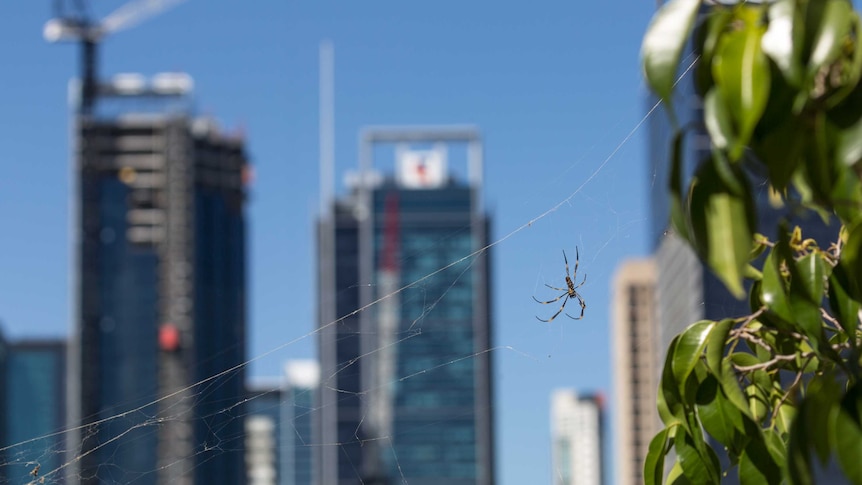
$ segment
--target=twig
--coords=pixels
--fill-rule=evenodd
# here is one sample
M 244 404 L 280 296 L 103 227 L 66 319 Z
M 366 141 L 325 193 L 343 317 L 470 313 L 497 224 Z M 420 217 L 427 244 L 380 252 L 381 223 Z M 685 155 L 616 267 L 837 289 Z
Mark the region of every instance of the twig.
M 774 425 L 776 419 L 779 414 L 780 409 L 784 402 L 788 399 L 790 395 L 800 383 L 803 372 L 805 368 L 810 362 L 813 357 L 813 354 L 807 356 L 805 361 L 798 371 L 794 380 L 789 387 L 786 393 L 782 397 L 776 405 L 773 411 L 772 421 Z
M 745 372 L 766 369 L 782 361 L 791 361 L 800 356 L 804 358 L 806 357 L 810 357 L 811 353 L 805 353 L 801 355 L 795 354 L 779 354 L 768 361 L 748 366 L 738 366 L 734 365 L 734 368 L 739 372 Z

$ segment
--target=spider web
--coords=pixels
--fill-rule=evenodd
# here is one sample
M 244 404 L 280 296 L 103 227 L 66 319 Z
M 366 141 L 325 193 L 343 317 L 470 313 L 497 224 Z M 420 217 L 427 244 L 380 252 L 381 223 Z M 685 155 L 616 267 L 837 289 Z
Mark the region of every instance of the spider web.
M 608 195 L 601 199 L 583 193 L 585 187 L 594 181 L 626 146 L 653 112 L 654 108 L 630 130 L 607 156 L 599 161 L 568 195 L 520 225 L 510 230 L 486 246 L 429 273 L 315 330 L 303 334 L 232 368 L 196 383 L 183 391 L 191 391 L 192 400 L 204 398 L 211 389 L 250 364 L 273 355 L 288 355 L 295 344 L 314 337 L 322 330 L 369 309 L 410 289 L 421 289 L 426 282 L 451 269 L 458 269 L 446 290 L 437 299 L 423 303 L 425 310 L 391 346 L 397 346 L 411 339 L 421 338 L 424 315 L 431 311 L 472 265 L 476 257 L 519 236 L 527 238 L 552 216 L 559 221 L 566 221 L 581 207 L 604 209 L 602 224 L 592 226 L 598 237 L 580 236 L 579 240 L 570 240 L 571 230 L 562 230 L 556 225 L 550 226 L 553 237 L 547 238 L 547 254 L 537 254 L 532 263 L 540 267 L 532 294 L 539 294 L 546 284 L 563 286 L 564 267 L 559 248 L 582 247 L 578 278 L 589 272 L 592 276 L 579 290 L 588 304 L 585 318 L 578 328 L 565 318 L 566 309 L 542 331 L 534 316 L 549 309 L 531 302 L 529 289 L 522 286 L 524 304 L 518 318 L 524 324 L 502 344 L 455 358 L 397 377 L 397 381 L 405 381 L 487 353 L 497 353 L 504 369 L 512 362 L 519 366 L 538 367 L 542 373 L 558 367 L 561 353 L 574 352 L 579 340 L 598 341 L 596 329 L 605 325 L 591 317 L 598 309 L 589 304 L 595 300 L 595 281 L 608 280 L 610 268 L 597 269 L 593 264 L 615 240 L 629 235 L 644 222 L 644 217 L 630 211 L 618 210 Z M 68 467 L 74 466 L 84 455 L 73 455 L 71 459 L 62 459 L 68 455 L 51 439 L 74 430 L 81 431 L 85 437 L 93 435 L 99 427 L 108 426 L 122 430 L 100 448 L 113 441 L 155 432 L 165 422 L 182 416 L 157 413 L 157 403 L 183 392 L 179 392 L 83 427 L 67 429 L 1 448 L 7 458 L 0 466 L 7 472 L 9 483 L 56 483 Z M 220 436 L 218 430 L 212 430 L 217 441 L 200 443 L 196 448 L 195 455 L 205 455 L 207 459 L 215 459 L 226 446 L 236 446 L 240 436 Z M 380 346 L 345 364 L 333 375 L 322 376 L 321 385 L 331 387 L 336 375 L 360 360 L 387 349 Z M 391 435 L 363 439 L 358 428 L 355 434 L 357 442 L 382 441 L 391 453 L 397 467 L 401 470 Z M 267 395 L 263 393 L 237 402 L 228 403 L 216 414 L 229 414 L 231 419 L 243 419 L 247 414 L 231 415 L 232 410 Z M 325 443 L 301 442 L 308 447 L 344 447 L 347 442 Z M 561 384 L 576 385 L 578 380 L 564 372 L 559 380 Z M 376 389 L 368 388 L 352 394 L 364 400 Z M 128 483 L 134 483 L 157 471 L 152 470 L 133 477 Z M 580 168 L 580 162 L 574 162 L 564 172 L 568 175 Z M 545 407 L 546 396 L 538 395 L 533 402 Z M 312 417 L 321 407 L 311 407 L 304 412 Z M 536 344 L 536 337 L 543 334 L 546 341 Z M 550 183 L 551 191 L 556 191 L 558 183 Z M 357 477 L 361 477 L 359 464 L 355 464 Z M 543 362 L 544 355 L 557 361 Z M 109 469 L 113 466 L 106 463 L 100 466 Z M 403 473 L 400 481 L 408 483 Z M 608 213 L 613 217 L 605 221 Z
M 498 463 L 516 447 L 528 457 L 548 456 L 548 381 L 559 386 L 608 391 L 610 359 L 597 360 L 608 350 L 608 288 L 618 257 L 633 247 L 625 240 L 642 236 L 647 219 L 644 209 L 630 206 L 631 200 L 620 195 L 648 179 L 630 160 L 639 160 L 642 147 L 632 142 L 655 110 L 654 105 L 644 117 L 639 106 L 626 113 L 574 161 L 547 162 L 547 167 L 523 181 L 523 194 L 494 194 L 495 174 L 488 175 L 486 200 L 514 214 L 515 224 L 502 224 L 501 236 L 492 237 L 490 244 L 430 272 L 320 328 L 299 333 L 268 350 L 255 352 L 242 366 L 213 375 L 186 388 L 188 399 L 199 401 L 242 369 L 266 361 L 281 361 L 308 356 L 304 350 L 322 329 L 339 324 L 344 319 L 370 310 L 392 297 L 423 298 L 423 313 L 389 345 L 395 347 L 423 336 L 426 315 L 445 299 L 478 256 L 493 250 L 492 268 L 499 273 L 493 286 L 495 313 L 491 324 L 499 329 L 493 347 L 435 363 L 395 377 L 399 383 L 488 354 L 494 355 L 498 390 L 494 398 L 498 424 L 517 419 L 536 430 L 525 435 L 525 443 L 507 443 L 507 426 L 501 426 L 497 441 Z M 9 483 L 56 483 L 84 456 L 53 439 L 77 430 L 85 440 L 106 427 L 118 430 L 113 439 L 140 439 L 170 420 L 184 419 L 183 415 L 158 412 L 158 402 L 174 396 L 167 396 L 79 428 L 70 428 L 0 448 L 5 457 L 0 467 Z M 533 302 L 531 295 L 544 301 L 557 295 L 548 295 L 546 285 L 565 287 L 561 249 L 571 255 L 577 245 L 581 254 L 576 284 L 587 274 L 587 283 L 578 289 L 587 304 L 584 320 L 574 322 L 565 313 L 579 314 L 576 307 L 567 308 L 549 325 L 536 321 L 536 317 L 547 318 L 558 308 Z M 198 443 L 193 454 L 205 460 L 218 459 L 220 454 L 246 438 L 222 433 L 220 429 L 211 429 L 214 440 Z M 214 414 L 240 421 L 251 415 L 247 405 L 260 403 L 278 391 L 264 391 L 239 401 L 227 402 Z M 365 388 L 356 393 L 333 387 L 337 374 L 349 370 L 352 364 L 388 349 L 383 345 L 366 352 L 331 375 L 321 376 L 321 385 L 365 401 L 378 388 Z M 356 443 L 380 442 L 390 454 L 403 484 L 408 482 L 397 453 L 396 436 L 388 435 L 366 438 L 356 429 Z M 309 449 L 328 447 L 343 448 L 351 442 L 311 442 L 291 423 L 280 422 Z M 423 296 L 424 285 L 444 273 L 449 278 L 441 295 L 430 300 Z M 128 470 L 117 470 L 127 483 L 143 482 L 159 470 L 146 470 L 131 476 Z M 313 417 L 323 409 L 315 404 L 301 409 L 296 417 Z M 280 395 L 277 402 L 262 409 L 292 403 Z M 529 464 L 539 470 L 547 467 L 547 461 Z M 356 480 L 361 481 L 360 463 L 355 464 Z M 619 125 L 629 128 L 620 138 Z M 100 466 L 110 470 L 114 465 L 106 462 Z M 541 383 L 533 383 L 533 376 L 541 376 Z M 609 137 L 614 144 L 609 148 L 605 145 Z M 598 150 L 603 156 L 589 155 Z

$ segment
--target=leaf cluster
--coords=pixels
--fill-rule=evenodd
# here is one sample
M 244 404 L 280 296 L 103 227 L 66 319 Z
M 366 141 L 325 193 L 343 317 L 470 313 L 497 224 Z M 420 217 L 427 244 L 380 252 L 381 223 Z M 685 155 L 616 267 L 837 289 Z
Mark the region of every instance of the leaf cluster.
M 671 342 L 662 374 L 657 407 L 665 427 L 651 442 L 644 472 L 647 483 L 718 483 L 730 470 L 721 468 L 718 451 L 725 455 L 743 483 L 813 483 L 817 468 L 833 460 L 854 483 L 862 483 L 862 385 L 859 318 L 862 295 L 862 21 L 848 0 L 782 0 L 760 4 L 715 5 L 701 0 L 668 0 L 656 14 L 645 36 L 642 53 L 645 74 L 650 87 L 663 99 L 674 121 L 672 99 L 679 85 L 680 61 L 687 45 L 693 46 L 693 87 L 703 101 L 703 125 L 712 147 L 689 180 L 684 180 L 683 143 L 693 127 L 676 127 L 670 162 L 671 223 L 675 233 L 687 241 L 733 295 L 741 299 L 748 293 L 750 316 L 694 323 Z M 776 227 L 758 228 L 757 206 L 751 186 L 752 172 L 763 173 L 773 202 L 818 215 L 826 222 L 836 223 L 836 242 L 825 249 L 783 221 Z M 665 462 L 673 449 L 675 458 L 666 478 Z M 772 240 L 756 231 L 774 233 Z

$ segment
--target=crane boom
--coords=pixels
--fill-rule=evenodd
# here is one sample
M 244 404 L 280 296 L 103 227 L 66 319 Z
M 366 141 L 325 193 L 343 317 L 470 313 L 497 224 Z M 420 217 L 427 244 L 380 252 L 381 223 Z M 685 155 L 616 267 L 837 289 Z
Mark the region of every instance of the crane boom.
M 139 0 L 125 4 L 104 18 L 101 23 L 102 32 L 106 34 L 115 32 L 129 28 L 167 9 L 177 5 L 186 0 Z

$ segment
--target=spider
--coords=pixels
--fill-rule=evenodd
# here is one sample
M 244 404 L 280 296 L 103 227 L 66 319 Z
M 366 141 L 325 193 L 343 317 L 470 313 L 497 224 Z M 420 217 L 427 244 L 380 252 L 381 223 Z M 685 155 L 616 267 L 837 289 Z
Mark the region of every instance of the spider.
M 567 258 L 564 249 L 563 252 L 566 271 L 566 275 L 565 279 L 567 288 L 560 288 L 545 284 L 548 287 L 554 290 L 563 292 L 560 296 L 548 301 L 540 301 L 533 296 L 534 300 L 542 304 L 550 304 L 563 299 L 563 302 L 559 310 L 547 320 L 536 317 L 540 321 L 548 323 L 554 320 L 564 309 L 569 299 L 577 299 L 581 308 L 581 312 L 579 317 L 574 317 L 566 313 L 566 315 L 575 320 L 579 320 L 583 318 L 586 305 L 582 297 L 576 290 L 582 286 L 586 280 L 586 273 L 583 280 L 580 284 L 575 285 L 573 279 L 576 279 L 579 261 L 579 254 L 576 246 L 576 259 L 574 267 L 574 272 L 570 278 Z

